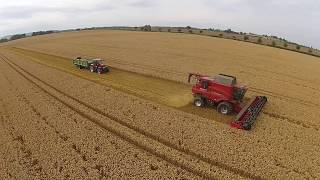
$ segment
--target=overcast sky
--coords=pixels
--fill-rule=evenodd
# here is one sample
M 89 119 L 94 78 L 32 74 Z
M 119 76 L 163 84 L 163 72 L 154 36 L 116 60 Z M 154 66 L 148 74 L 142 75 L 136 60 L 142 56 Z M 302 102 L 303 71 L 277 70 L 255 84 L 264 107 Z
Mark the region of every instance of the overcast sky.
M 275 35 L 309 46 L 320 48 L 320 0 L 219 0 L 110 0 L 0 0 L 0 37 L 10 34 L 43 30 L 98 26 L 117 26 L 121 25 L 132 26 L 138 26 L 146 24 L 169 26 L 185 26 L 189 25 L 195 27 L 208 28 L 210 27 L 224 29 L 230 28 L 236 31 L 250 32 L 260 34 L 270 34 Z

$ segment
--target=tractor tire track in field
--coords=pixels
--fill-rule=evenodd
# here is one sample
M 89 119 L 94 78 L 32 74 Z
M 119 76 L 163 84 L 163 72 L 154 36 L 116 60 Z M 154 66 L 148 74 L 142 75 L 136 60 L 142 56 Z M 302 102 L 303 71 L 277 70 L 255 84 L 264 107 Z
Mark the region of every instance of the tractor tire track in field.
M 58 137 L 65 142 L 69 139 L 69 138 L 71 138 L 57 130 L 52 124 L 51 125 L 47 119 L 48 118 L 44 116 L 35 108 L 37 107 L 33 106 L 31 102 L 24 96 L 20 94 L 17 95 L 17 96 L 19 99 L 20 100 L 27 105 L 36 116 L 40 118 L 39 119 L 43 120 L 46 125 L 49 129 L 53 130 L 54 133 L 57 134 Z M 74 151 L 77 152 L 79 151 Z M 74 149 L 73 147 L 72 149 Z M 16 90 L 17 92 L 17 89 Z
M 174 107 L 176 109 L 188 113 L 194 114 L 198 116 L 213 120 L 219 123 L 228 124 L 232 121 L 229 117 L 217 117 L 216 112 L 210 108 L 199 108 L 192 106 L 194 105 L 190 103 L 186 105 L 181 107 Z M 270 91 L 264 90 L 258 88 L 250 87 L 249 91 L 257 93 L 262 94 L 280 99 L 297 103 L 306 105 L 310 106 L 320 107 L 320 105 L 307 101 L 276 93 Z M 265 111 L 261 113 L 263 113 L 274 119 L 288 122 L 293 124 L 298 125 L 304 128 L 310 128 L 318 130 L 317 126 L 310 123 L 306 123 L 296 119 L 282 115 L 276 114 L 272 112 Z M 59 56 L 53 55 L 48 54 L 40 52 L 18 48 L 13 48 L 13 50 L 17 49 L 18 50 L 39 54 L 50 57 L 66 59 Z M 180 82 L 165 79 L 154 76 L 146 75 L 141 75 L 149 78 L 161 79 L 165 81 L 169 81 L 171 83 L 176 83 L 181 84 Z M 54 67 L 46 64 L 35 61 L 36 63 L 64 72 L 71 73 L 67 71 L 58 67 Z M 107 85 L 82 76 L 76 76 L 82 78 L 101 85 L 109 87 L 109 84 Z M 118 69 L 116 70 L 123 71 L 129 73 L 128 76 L 133 76 L 138 75 L 140 76 L 141 74 L 125 70 Z M 143 89 L 140 87 L 135 86 L 134 89 L 139 91 L 144 92 L 149 89 Z M 138 96 L 135 92 L 131 92 L 133 89 L 130 89 L 129 93 L 131 93 L 136 96 L 146 99 L 149 99 L 143 96 L 139 95 Z M 189 84 L 182 83 L 186 86 L 180 88 L 192 88 Z M 155 95 L 161 97 L 164 95 L 162 94 L 158 94 L 155 92 L 151 92 Z M 150 100 L 158 103 L 163 104 L 157 100 L 152 99 Z M 25 55 L 31 58 L 35 58 L 31 55 Z M 164 104 L 167 106 L 172 107 L 170 104 Z M 164 86 L 168 85 L 161 81 Z M 127 91 L 120 89 L 120 91 L 128 92 Z M 24 53 L 19 51 L 19 53 Z M 125 84 L 127 83 L 122 83 Z
M 246 178 L 255 179 L 264 179 L 264 178 L 247 172 L 243 170 L 235 168 L 226 164 L 211 159 L 174 144 L 166 140 L 152 134 L 144 130 L 137 127 L 131 125 L 126 122 L 119 119 L 98 109 L 93 107 L 88 104 L 77 99 L 61 91 L 28 72 L 4 56 L 2 54 L 2 60 L 7 63 L 10 67 L 27 80 L 49 95 L 77 113 L 82 116 L 96 124 L 105 130 L 109 131 L 130 143 L 172 164 L 185 170 L 201 177 L 210 179 L 215 178 L 197 167 L 192 167 L 187 163 L 179 162 L 179 160 L 169 157 L 165 154 L 157 151 L 152 148 L 145 145 L 136 140 L 121 133 L 114 128 L 106 125 L 100 121 L 77 108 L 71 105 L 52 93 L 47 90 L 43 87 L 38 84 L 40 82 L 51 89 L 57 92 L 61 95 L 73 101 L 89 110 L 94 112 L 104 117 L 108 118 L 117 123 L 121 126 L 134 132 L 138 134 L 144 138 L 155 142 L 152 142 L 163 147 L 162 150 L 169 148 L 169 152 L 174 151 L 184 157 L 183 161 L 186 161 L 190 163 L 195 162 L 202 165 L 206 167 L 214 166 L 221 169 Z M 39 82 L 37 83 L 29 77 L 31 77 Z M 16 69 L 19 68 L 20 70 Z
M 65 134 L 57 129 L 57 128 L 48 121 L 47 117 L 43 116 L 32 104 L 27 98 L 22 95 L 18 95 L 22 100 L 23 102 L 27 104 L 36 115 L 42 120 L 43 120 L 47 127 L 53 131 L 62 141 L 68 144 L 70 149 L 75 153 L 79 155 L 80 159 L 80 161 L 85 162 L 87 162 L 87 159 L 86 154 L 82 153 L 82 152 L 78 145 L 77 145 L 73 142 L 68 142 L 70 138 L 70 137 Z M 106 176 L 99 171 L 100 174 L 100 178 L 106 178 Z M 84 172 L 88 174 L 87 169 L 84 167 L 82 167 Z M 100 166 L 97 164 L 92 164 L 93 167 Z M 61 167 L 59 167 L 59 172 L 61 172 L 63 168 Z M 58 169 L 58 167 L 55 168 Z
M 47 177 L 47 174 L 43 171 L 43 167 L 39 164 L 39 160 L 36 158 L 32 156 L 34 156 L 31 150 L 27 146 L 25 142 L 26 141 L 24 137 L 18 133 L 17 132 L 16 128 L 13 126 L 11 122 L 7 121 L 7 123 L 4 123 L 5 119 L 8 119 L 8 111 L 6 106 L 0 98 L 0 107 L 4 110 L 3 115 L 0 116 L 0 121 L 1 121 L 3 125 L 7 126 L 7 128 L 5 128 L 9 131 L 9 135 L 12 139 L 0 145 L 0 147 L 6 145 L 6 144 L 16 142 L 16 146 L 18 149 L 19 153 L 19 157 L 21 157 L 18 161 L 19 165 L 26 167 L 28 169 L 27 173 L 30 175 L 38 175 L 43 178 L 43 177 Z M 9 172 L 5 172 L 9 175 L 9 177 L 17 179 Z
M 85 164 L 88 163 L 89 160 L 88 156 L 82 148 L 80 144 L 72 140 L 72 136 L 69 136 L 62 130 L 57 129 L 57 126 L 53 123 L 49 121 L 48 117 L 41 114 L 34 105 L 24 94 L 19 91 L 19 88 L 15 87 L 9 79 L 7 75 L 0 71 L 0 72 L 9 85 L 8 90 L 14 92 L 15 96 L 16 96 L 18 101 L 26 105 L 26 108 L 30 110 L 30 112 L 38 117 L 35 121 L 36 123 L 44 122 L 45 127 L 47 127 L 46 131 L 50 130 L 54 134 L 59 138 L 60 138 L 62 143 L 68 147 L 68 151 L 72 151 L 79 159 L 77 160 Z M 88 164 L 87 167 L 81 167 L 83 172 L 89 175 L 89 170 L 93 171 L 97 170 L 97 172 L 99 179 L 108 178 L 108 174 L 105 173 L 103 167 L 100 163 L 96 162 Z M 5 105 L 0 97 L 0 110 L 0 114 L 8 114 Z M 64 170 L 62 166 L 58 166 L 57 162 L 55 162 L 54 167 L 60 174 Z M 16 139 L 0 144 L 0 148 L 4 144 L 11 143 Z M 95 147 L 95 152 L 98 152 L 100 149 L 99 145 Z M 61 108 L 57 107 L 58 113 L 63 113 Z M 0 126 L 2 121 L 2 116 L 0 116 Z M 4 107 L 1 109 L 1 105 Z M 70 176 L 67 173 L 66 176 Z M 20 139 L 22 138 L 17 138 Z

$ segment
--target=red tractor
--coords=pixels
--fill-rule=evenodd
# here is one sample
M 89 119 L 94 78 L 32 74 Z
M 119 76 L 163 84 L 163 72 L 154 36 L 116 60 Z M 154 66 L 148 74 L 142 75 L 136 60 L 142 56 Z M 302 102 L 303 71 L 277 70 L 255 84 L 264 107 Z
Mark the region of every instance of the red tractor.
M 263 107 L 267 101 L 267 98 L 264 96 L 257 96 L 253 97 L 247 105 L 243 104 L 243 99 L 245 94 L 247 90 L 247 87 L 242 85 L 237 84 L 236 77 L 224 74 L 220 74 L 214 77 L 211 77 L 198 74 L 190 73 L 189 76 L 188 81 L 190 84 L 191 77 L 195 76 L 196 84 L 192 88 L 192 92 L 194 96 L 194 105 L 198 107 L 209 106 L 217 106 L 217 111 L 223 114 L 230 114 L 234 112 L 238 113 L 237 117 L 231 124 L 231 126 L 239 129 L 250 130 L 256 118 Z

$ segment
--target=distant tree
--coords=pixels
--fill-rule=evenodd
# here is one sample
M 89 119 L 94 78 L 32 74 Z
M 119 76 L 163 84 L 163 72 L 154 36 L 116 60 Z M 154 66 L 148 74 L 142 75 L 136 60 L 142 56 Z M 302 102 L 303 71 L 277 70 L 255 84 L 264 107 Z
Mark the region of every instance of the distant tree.
M 185 28 L 190 29 L 191 29 L 191 26 L 188 26 Z
M 193 34 L 193 31 L 191 30 L 187 31 L 191 34 Z
M 223 37 L 223 34 L 221 33 L 220 32 L 219 37 Z
M 271 45 L 274 47 L 276 46 L 276 42 L 274 41 L 273 40 Z
M 262 42 L 262 38 L 260 36 L 257 41 L 257 43 L 261 44 Z
M 243 37 L 245 41 L 249 40 L 249 36 L 246 35 Z
M 283 45 L 286 49 L 288 47 L 288 43 L 286 42 L 285 41 Z
M 236 37 L 237 36 L 232 36 L 232 40 L 233 38 L 235 41 Z
M 42 35 L 54 33 L 54 31 L 36 31 L 38 32 L 34 32 L 33 31 L 32 36 Z M 76 29 L 76 31 L 82 30 L 80 29 Z
M 151 25 L 146 25 L 140 28 L 142 32 L 143 31 L 147 31 L 150 32 L 152 29 Z
M 143 31 L 151 31 L 152 29 L 151 25 L 146 25 L 143 27 Z
M 299 50 L 301 49 L 301 46 L 300 45 L 296 45 L 296 49 Z
M 0 43 L 8 42 L 8 39 L 4 38 L 2 38 L 1 40 L 0 38 Z
M 178 32 L 181 33 L 183 31 L 180 29 L 178 29 Z
M 230 29 L 228 29 L 223 32 L 230 33 L 235 33 Z
M 171 32 L 171 29 L 170 28 L 166 31 Z
M 200 34 L 203 33 L 203 30 L 200 30 L 199 32 Z
M 17 34 L 12 36 L 11 36 L 10 40 L 14 40 L 24 38 L 26 37 L 26 34 Z
M 137 30 L 138 28 L 139 27 L 134 27 L 134 30 Z
M 310 53 L 312 53 L 313 52 L 312 48 L 309 48 L 308 51 Z

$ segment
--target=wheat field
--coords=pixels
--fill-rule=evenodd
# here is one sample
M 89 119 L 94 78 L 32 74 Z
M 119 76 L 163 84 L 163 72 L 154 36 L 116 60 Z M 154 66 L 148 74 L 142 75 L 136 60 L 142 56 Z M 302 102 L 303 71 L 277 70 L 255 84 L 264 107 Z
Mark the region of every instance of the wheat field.
M 8 141 L 17 142 L 0 146 L 0 177 L 33 178 L 63 177 L 80 178 L 89 177 L 114 178 L 118 177 L 149 178 L 153 177 L 198 179 L 316 179 L 320 178 L 319 148 L 320 144 L 319 122 L 320 92 L 320 59 L 315 57 L 284 50 L 237 41 L 187 34 L 101 30 L 91 31 L 68 32 L 28 38 L 10 42 L 0 47 L 1 69 L 1 111 L 3 134 L 1 144 Z M 255 95 L 264 95 L 268 97 L 268 102 L 250 132 L 230 128 L 228 124 L 235 117 L 219 115 L 214 109 L 199 109 L 192 106 L 191 85 L 186 82 L 189 71 L 210 75 L 222 73 L 236 76 L 238 81 L 250 87 L 245 99 Z M 103 58 L 107 65 L 111 66 L 111 73 L 100 75 L 77 69 L 72 65 L 72 59 L 78 56 Z M 47 132 L 46 140 L 38 141 L 36 137 Z M 29 156 L 13 156 L 21 151 Z M 18 162 L 13 164 L 7 154 Z M 57 156 L 67 160 L 57 162 Z M 48 152 L 54 152 L 48 157 L 43 156 Z M 5 149 L 12 148 L 12 154 Z

